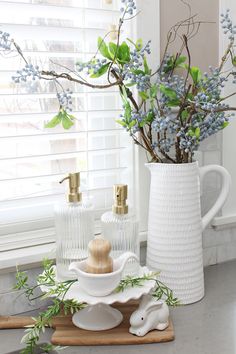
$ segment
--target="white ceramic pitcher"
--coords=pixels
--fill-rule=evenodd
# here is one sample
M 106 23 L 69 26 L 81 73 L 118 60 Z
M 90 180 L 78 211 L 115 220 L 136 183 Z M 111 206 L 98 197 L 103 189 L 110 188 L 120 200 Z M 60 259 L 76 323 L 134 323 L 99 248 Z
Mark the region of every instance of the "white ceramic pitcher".
M 161 270 L 160 279 L 174 291 L 174 295 L 179 298 L 182 304 L 186 304 L 193 303 L 201 299 L 204 295 L 203 259 L 202 252 L 202 232 L 224 204 L 228 195 L 231 181 L 230 175 L 223 167 L 216 165 L 211 165 L 199 168 L 198 163 L 195 162 L 186 164 L 172 164 L 150 163 L 146 165 L 149 169 L 151 173 L 148 230 L 147 253 L 147 266 L 152 270 Z M 222 178 L 222 188 L 217 200 L 211 209 L 207 212 L 205 216 L 201 217 L 200 194 L 200 184 L 202 180 L 207 173 L 213 171 L 219 173 Z

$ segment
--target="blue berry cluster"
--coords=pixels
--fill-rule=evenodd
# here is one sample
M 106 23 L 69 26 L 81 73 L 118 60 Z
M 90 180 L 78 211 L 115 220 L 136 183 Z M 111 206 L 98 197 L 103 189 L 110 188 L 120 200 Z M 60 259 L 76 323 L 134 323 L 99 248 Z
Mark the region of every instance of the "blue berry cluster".
M 136 84 L 137 89 L 142 92 L 147 90 L 150 85 L 150 75 L 136 74 L 137 73 L 128 72 L 125 77 L 125 80 L 129 80 L 131 84 Z
M 71 112 L 72 110 L 72 93 L 73 93 L 70 89 L 66 89 L 68 90 L 58 93 L 57 92 L 57 96 L 60 106 L 60 108 L 62 108 L 67 112 Z
M 132 111 L 131 116 L 131 120 L 134 121 L 138 121 L 136 122 L 141 123 L 145 120 L 146 116 L 146 113 L 142 112 L 143 111 L 135 112 L 137 111 Z
M 152 123 L 152 129 L 156 132 L 161 132 L 167 129 L 170 129 L 171 126 L 173 126 L 173 122 L 170 117 L 171 116 L 165 116 L 163 117 L 157 116 L 153 122 Z
M 26 64 L 24 68 L 22 70 L 18 70 L 16 73 L 17 75 L 12 76 L 12 80 L 16 83 L 20 83 L 20 81 L 25 82 L 27 81 L 27 79 L 35 80 L 38 78 L 40 78 L 40 74 L 39 67 L 32 64 Z
M 184 136 L 181 136 L 179 145 L 180 149 L 186 152 L 187 153 L 191 152 L 192 153 L 198 149 L 199 144 L 197 139 L 196 136 L 189 136 L 185 134 L 182 135 Z
M 230 9 L 227 9 L 226 13 L 222 13 L 221 16 L 222 18 L 220 22 L 221 22 L 222 28 L 224 30 L 224 34 L 227 34 L 230 41 L 234 41 L 236 32 L 236 25 L 233 25 L 232 21 L 229 16 Z
M 132 51 L 130 53 L 130 59 L 129 63 L 125 64 L 122 71 L 122 77 L 124 81 L 129 81 L 129 83 L 134 84 L 135 84 L 138 90 L 140 91 L 144 91 L 148 89 L 150 85 L 150 81 L 151 77 L 150 74 L 145 74 L 142 72 L 140 70 L 143 65 L 143 61 L 145 56 L 145 54 L 150 54 L 151 52 L 150 46 L 151 42 L 152 41 L 148 41 L 146 45 L 142 48 L 136 48 Z
M 105 59 L 94 58 L 94 59 L 88 62 L 82 63 L 83 62 L 78 62 L 76 63 L 77 71 L 80 72 L 86 71 L 86 73 L 87 75 L 92 74 L 96 74 L 101 68 L 103 66 L 107 63 L 107 60 Z
M 0 31 L 0 50 L 6 51 L 11 50 L 12 40 L 10 38 L 10 34 L 6 32 Z
M 159 150 L 162 150 L 167 153 L 170 152 L 171 148 L 174 144 L 174 139 L 168 138 L 163 138 L 159 140 L 158 146 Z
M 122 6 L 120 10 L 120 11 L 122 14 L 123 15 L 127 14 L 131 16 L 132 16 L 137 8 L 134 0 L 121 0 L 122 4 Z
M 234 115 L 233 113 L 227 114 L 225 113 L 227 112 L 213 112 L 215 113 L 210 113 L 199 126 L 201 132 L 199 140 L 201 141 L 216 133 L 221 130 L 224 124 L 228 122 L 229 118 L 229 117 Z

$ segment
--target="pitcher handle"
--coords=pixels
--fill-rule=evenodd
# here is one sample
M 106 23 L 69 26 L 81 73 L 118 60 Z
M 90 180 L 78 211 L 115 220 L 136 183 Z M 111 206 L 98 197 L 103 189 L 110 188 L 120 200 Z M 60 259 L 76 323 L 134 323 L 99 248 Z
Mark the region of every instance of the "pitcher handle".
M 215 203 L 212 207 L 202 218 L 202 229 L 203 231 L 206 227 L 222 207 L 224 204 L 226 200 L 229 193 L 231 182 L 231 177 L 227 170 L 223 167 L 218 165 L 207 165 L 209 166 L 204 166 L 199 168 L 200 172 L 200 183 L 202 183 L 204 178 L 207 173 L 212 172 L 216 172 L 220 174 L 222 178 L 222 185 L 220 193 Z

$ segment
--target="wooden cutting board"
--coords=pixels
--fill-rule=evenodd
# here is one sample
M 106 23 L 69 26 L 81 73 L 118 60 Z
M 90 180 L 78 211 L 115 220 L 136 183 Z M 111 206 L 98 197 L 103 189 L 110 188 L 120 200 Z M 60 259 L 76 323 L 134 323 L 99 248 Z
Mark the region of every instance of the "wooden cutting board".
M 31 317 L 23 316 L 0 316 L 0 329 L 16 329 L 23 328 L 28 325 L 32 325 L 34 322 Z
M 55 317 L 52 324 L 55 329 L 51 339 L 52 344 L 64 346 L 77 346 L 108 345 L 127 345 L 131 344 L 135 345 L 139 344 L 152 343 L 166 342 L 174 340 L 174 332 L 173 325 L 171 321 L 169 327 L 163 331 L 154 330 L 143 337 L 138 337 L 129 333 L 129 319 L 131 314 L 137 307 L 137 303 L 128 303 L 126 304 L 118 304 L 114 307 L 121 311 L 124 317 L 123 322 L 117 327 L 110 330 L 102 331 L 91 331 L 83 330 L 74 326 L 71 319 L 71 316 L 59 316 Z M 0 316 L 0 329 L 7 328 L 22 328 L 27 325 L 33 324 L 33 320 L 29 317 L 16 317 L 12 316 L 8 317 L 4 316 Z

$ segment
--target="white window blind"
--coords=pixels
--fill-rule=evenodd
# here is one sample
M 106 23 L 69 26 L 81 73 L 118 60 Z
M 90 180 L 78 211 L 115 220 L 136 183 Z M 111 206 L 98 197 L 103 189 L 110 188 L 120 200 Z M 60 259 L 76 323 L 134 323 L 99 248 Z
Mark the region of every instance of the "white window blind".
M 0 251 L 32 245 L 53 242 L 55 236 L 53 226 L 53 203 L 64 198 L 65 187 L 59 185 L 58 181 L 69 172 L 81 171 L 81 189 L 93 198 L 98 218 L 104 210 L 110 208 L 112 201 L 112 185 L 116 183 L 129 183 L 131 197 L 133 186 L 133 148 L 128 135 L 115 121 L 118 117 L 122 106 L 117 89 L 113 88 L 105 91 L 93 90 L 74 84 L 63 83 L 65 88 L 70 87 L 73 92 L 73 114 L 77 118 L 74 126 L 67 132 L 60 127 L 45 129 L 43 125 L 57 113 L 58 105 L 53 84 L 45 81 L 38 81 L 16 85 L 11 82 L 12 75 L 24 66 L 23 60 L 13 52 L 5 56 L 0 56 L 0 197 L 1 203 L 0 226 Z M 22 0 L 18 1 L 0 1 L 0 30 L 8 32 L 20 46 L 29 62 L 44 68 L 64 72 L 63 65 L 73 71 L 78 60 L 89 60 L 96 51 L 97 37 L 103 36 L 118 23 L 120 2 L 115 0 Z M 128 21 L 124 26 L 123 39 L 132 35 L 132 21 Z M 104 79 L 100 78 L 99 83 L 103 83 Z

